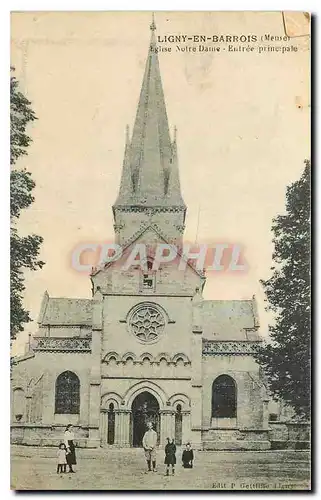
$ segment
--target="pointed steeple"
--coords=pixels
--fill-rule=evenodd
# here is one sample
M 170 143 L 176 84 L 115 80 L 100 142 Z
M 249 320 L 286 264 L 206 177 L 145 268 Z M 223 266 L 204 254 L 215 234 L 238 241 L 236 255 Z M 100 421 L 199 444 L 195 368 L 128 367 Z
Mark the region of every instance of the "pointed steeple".
M 115 224 L 116 240 L 122 244 L 128 240 L 142 225 L 155 224 L 166 233 L 171 240 L 178 240 L 183 236 L 186 208 L 180 189 L 176 140 L 176 130 L 172 143 L 170 135 L 156 44 L 156 26 L 154 16 L 150 25 L 151 37 L 131 140 L 127 131 L 124 160 L 119 195 L 113 207 Z
M 136 116 L 131 143 L 131 165 L 137 202 L 159 204 L 165 194 L 165 182 L 168 172 L 171 155 L 171 144 L 165 103 L 158 58 L 156 47 L 156 38 L 155 33 L 156 27 L 154 18 L 150 26 L 151 32 L 151 38 Z
M 168 187 L 167 195 L 168 197 L 168 204 L 173 205 L 185 206 L 181 193 L 179 173 L 178 163 L 177 146 L 177 129 L 175 125 L 174 130 L 174 139 L 172 145 L 172 150 L 171 167 L 169 172 Z
M 119 193 L 115 204 L 126 204 L 131 198 L 133 194 L 132 178 L 130 164 L 130 148 L 129 129 L 129 125 L 126 125 L 126 129 L 125 148 L 123 164 Z

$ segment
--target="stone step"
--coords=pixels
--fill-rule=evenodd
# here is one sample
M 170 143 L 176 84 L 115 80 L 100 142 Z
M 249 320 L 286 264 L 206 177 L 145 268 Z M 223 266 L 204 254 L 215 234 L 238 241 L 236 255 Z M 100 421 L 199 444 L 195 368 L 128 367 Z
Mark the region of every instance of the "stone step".
M 244 451 L 245 450 L 269 450 L 271 446 L 270 441 L 262 441 L 240 440 L 225 440 L 227 441 L 219 440 L 205 440 L 203 443 L 203 449 L 207 451 L 208 450 Z

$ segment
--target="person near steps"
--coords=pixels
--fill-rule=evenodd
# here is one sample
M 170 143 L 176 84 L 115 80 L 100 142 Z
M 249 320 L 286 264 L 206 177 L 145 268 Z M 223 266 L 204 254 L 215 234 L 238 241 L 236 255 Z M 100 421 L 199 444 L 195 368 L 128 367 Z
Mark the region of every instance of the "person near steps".
M 176 455 L 176 446 L 174 440 L 174 439 L 167 438 L 167 443 L 165 447 L 165 458 L 164 462 L 166 466 L 166 476 L 168 476 L 170 467 L 172 467 L 172 475 L 176 474 L 175 473 Z
M 186 444 L 186 448 L 183 452 L 182 457 L 183 467 L 186 468 L 193 468 L 193 466 L 194 454 L 192 449 L 190 443 L 188 443 Z
M 153 430 L 153 426 L 151 422 L 148 422 L 147 425 L 148 428 L 143 437 L 142 444 L 145 452 L 145 456 L 147 463 L 148 471 L 154 470 L 152 471 L 156 472 L 156 453 L 157 437 L 157 433 Z M 152 464 L 152 469 L 151 467 Z
M 66 458 L 69 469 L 69 471 L 68 472 L 72 473 L 76 472 L 73 469 L 73 465 L 76 465 L 76 457 L 74 441 L 74 432 L 73 434 L 72 424 L 68 424 L 65 431 L 64 436 L 64 442 L 67 449 L 67 453 Z
M 59 448 L 57 454 L 57 474 L 62 473 L 66 473 L 66 467 L 67 463 L 66 458 L 66 454 L 67 452 L 66 447 L 64 443 L 60 443 Z

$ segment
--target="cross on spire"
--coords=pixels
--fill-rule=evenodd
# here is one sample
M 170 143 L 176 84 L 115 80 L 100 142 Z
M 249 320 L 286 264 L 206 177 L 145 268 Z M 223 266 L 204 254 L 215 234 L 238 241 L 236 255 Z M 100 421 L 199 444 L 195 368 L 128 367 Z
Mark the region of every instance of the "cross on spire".
M 152 22 L 150 26 L 150 30 L 153 31 L 157 30 L 156 29 L 156 26 L 155 22 L 154 13 L 152 13 Z

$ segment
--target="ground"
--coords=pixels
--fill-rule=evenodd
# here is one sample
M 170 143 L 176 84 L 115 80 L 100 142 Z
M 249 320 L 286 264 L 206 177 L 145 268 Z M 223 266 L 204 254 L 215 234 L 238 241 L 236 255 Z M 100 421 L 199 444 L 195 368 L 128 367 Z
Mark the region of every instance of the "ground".
M 11 488 L 17 490 L 190 490 L 218 490 L 222 489 L 249 490 L 284 489 L 293 490 L 297 489 L 310 490 L 310 452 L 288 450 L 284 451 L 246 452 L 196 452 L 195 465 L 193 469 L 183 469 L 180 462 L 181 450 L 177 452 L 178 461 L 174 476 L 166 477 L 163 463 L 164 459 L 163 449 L 157 451 L 157 472 L 146 473 L 146 464 L 142 449 L 103 449 L 95 450 L 77 449 L 77 474 L 56 474 L 56 449 L 34 447 L 12 446 L 11 467 Z

